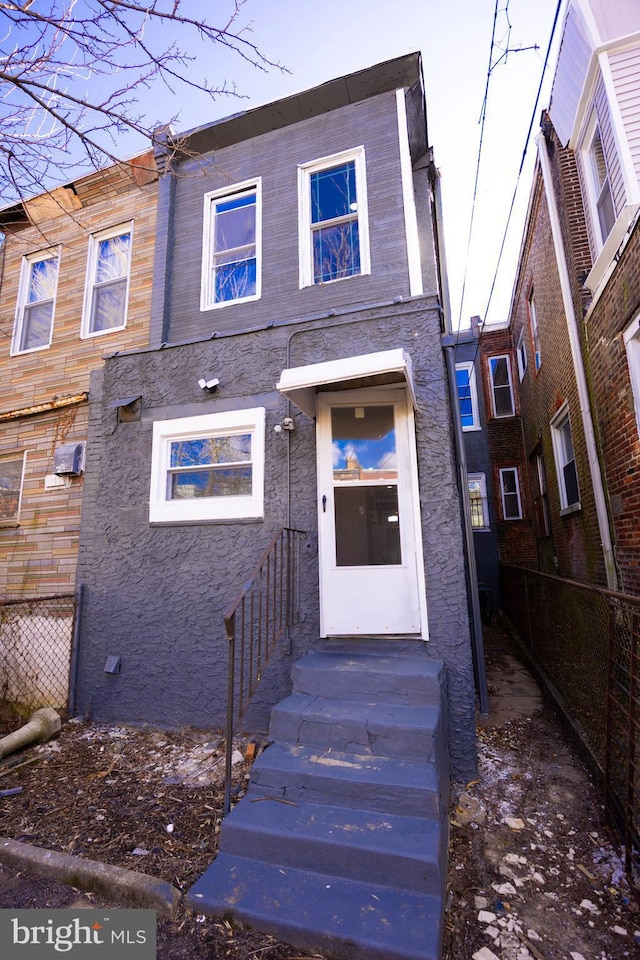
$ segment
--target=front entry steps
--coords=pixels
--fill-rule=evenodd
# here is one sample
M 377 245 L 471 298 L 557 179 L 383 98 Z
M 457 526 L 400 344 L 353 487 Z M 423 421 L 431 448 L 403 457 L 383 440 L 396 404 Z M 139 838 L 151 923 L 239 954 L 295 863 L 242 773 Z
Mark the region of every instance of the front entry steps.
M 436 960 L 440 956 L 447 856 L 448 763 L 443 666 L 427 656 L 426 645 L 419 641 L 359 640 L 325 641 L 293 667 L 294 693 L 273 709 L 270 728 L 272 743 L 253 764 L 249 791 L 223 822 L 218 856 L 186 896 L 190 907 L 198 913 L 225 917 L 274 935 L 296 946 L 340 960 Z

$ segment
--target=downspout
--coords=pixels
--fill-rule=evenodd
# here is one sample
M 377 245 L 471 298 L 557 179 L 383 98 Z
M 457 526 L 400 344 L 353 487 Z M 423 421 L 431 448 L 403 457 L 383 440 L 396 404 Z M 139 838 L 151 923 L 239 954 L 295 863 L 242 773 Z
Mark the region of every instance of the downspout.
M 570 278 L 562 240 L 562 233 L 553 185 L 551 169 L 543 133 L 536 135 L 536 141 L 548 208 L 565 314 L 585 439 L 599 532 L 603 551 L 608 589 L 618 591 L 618 583 L 602 474 L 597 448 L 580 342 L 578 324 L 571 292 Z
M 442 343 L 446 366 L 451 410 L 454 432 L 454 446 L 458 476 L 458 485 L 462 508 L 461 514 L 464 540 L 465 569 L 468 595 L 470 599 L 470 618 L 472 653 L 474 676 L 480 712 L 486 715 L 489 711 L 489 705 L 477 574 L 471 517 L 464 438 L 460 419 L 457 415 L 458 404 L 456 384 L 454 347 L 451 343 L 451 317 L 448 278 L 442 232 L 442 200 L 439 174 L 432 160 L 429 166 L 429 176 L 433 193 L 433 220 L 435 228 L 434 239 L 442 307 L 442 322 L 445 333 Z

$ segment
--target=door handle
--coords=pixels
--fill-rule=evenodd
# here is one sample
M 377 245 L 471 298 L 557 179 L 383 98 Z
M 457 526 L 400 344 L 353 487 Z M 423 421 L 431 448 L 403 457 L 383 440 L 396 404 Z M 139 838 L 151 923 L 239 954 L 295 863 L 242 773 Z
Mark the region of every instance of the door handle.
M 326 495 L 323 495 L 322 498 L 322 503 L 323 513 L 326 513 L 326 507 L 327 499 Z

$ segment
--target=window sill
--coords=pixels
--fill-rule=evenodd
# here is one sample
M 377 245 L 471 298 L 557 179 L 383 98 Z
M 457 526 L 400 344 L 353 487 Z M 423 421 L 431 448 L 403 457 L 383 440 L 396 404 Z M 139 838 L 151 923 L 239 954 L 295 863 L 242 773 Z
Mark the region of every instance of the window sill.
M 581 511 L 581 504 L 579 500 L 578 502 L 560 510 L 560 517 L 568 516 Z

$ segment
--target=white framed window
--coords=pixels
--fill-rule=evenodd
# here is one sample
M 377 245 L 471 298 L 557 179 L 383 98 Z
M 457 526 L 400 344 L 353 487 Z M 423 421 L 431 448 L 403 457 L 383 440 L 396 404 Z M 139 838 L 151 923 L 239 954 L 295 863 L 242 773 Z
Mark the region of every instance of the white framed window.
M 264 513 L 264 477 L 265 407 L 155 422 L 153 426 L 152 462 L 149 519 L 151 523 L 184 523 L 245 518 L 261 518 Z
M 519 480 L 519 476 L 517 467 L 509 467 L 499 469 L 502 508 L 503 520 L 518 520 L 522 519 L 522 513 Z
M 536 504 L 538 511 L 538 535 L 546 537 L 550 535 L 551 530 L 551 526 L 546 473 L 543 456 L 540 452 L 535 452 L 535 476 L 537 491 L 536 500 Z
M 90 239 L 81 334 L 83 338 L 110 333 L 126 326 L 130 275 L 131 249 L 133 230 L 133 221 L 94 234 Z
M 588 199 L 598 251 L 601 249 L 615 225 L 616 215 L 601 132 L 595 110 L 593 110 L 587 129 L 582 150 L 583 166 L 586 175 Z
M 26 461 L 26 451 L 0 455 L 0 526 L 18 526 L 19 519 Z
M 561 511 L 571 512 L 580 508 L 580 499 L 577 472 L 568 405 L 564 404 L 552 420 L 550 425 L 559 490 Z
M 486 478 L 484 473 L 470 473 L 468 476 L 468 483 L 471 511 L 471 521 L 473 530 L 488 530 L 490 527 L 486 483 Z
M 517 341 L 516 350 L 519 378 L 521 383 L 526 373 L 527 365 L 527 355 L 526 346 L 525 329 L 524 325 L 520 330 Z
M 56 249 L 25 256 L 22 261 L 16 314 L 11 349 L 11 355 L 47 348 L 51 345 L 59 267 L 60 251 Z
M 371 272 L 370 260 L 365 155 L 363 146 L 353 150 L 331 156 L 302 165 L 298 169 L 300 286 L 304 287 L 338 280 Z
M 489 357 L 489 368 L 491 383 L 491 391 L 493 412 L 495 417 L 509 417 L 514 415 L 514 406 L 510 359 L 508 355 Z
M 473 362 L 462 362 L 455 365 L 456 373 L 456 384 L 459 412 L 463 431 L 481 430 L 479 418 L 475 371 Z
M 261 296 L 261 250 L 262 244 L 261 179 L 242 182 L 231 187 L 207 193 L 204 198 L 204 220 L 201 301 L 201 309 L 206 310 L 234 303 L 255 300 Z
M 527 304 L 532 345 L 533 344 L 535 373 L 539 371 L 542 361 L 539 331 L 537 315 L 534 295 L 534 291 L 532 288 L 528 296 Z
M 626 352 L 633 397 L 637 428 L 640 437 L 640 317 L 636 317 L 627 327 L 623 332 L 623 336 Z

